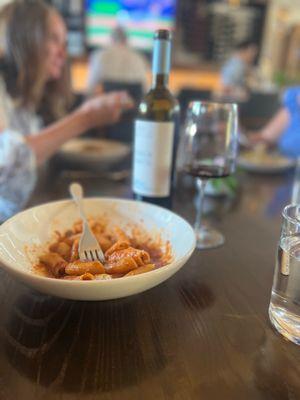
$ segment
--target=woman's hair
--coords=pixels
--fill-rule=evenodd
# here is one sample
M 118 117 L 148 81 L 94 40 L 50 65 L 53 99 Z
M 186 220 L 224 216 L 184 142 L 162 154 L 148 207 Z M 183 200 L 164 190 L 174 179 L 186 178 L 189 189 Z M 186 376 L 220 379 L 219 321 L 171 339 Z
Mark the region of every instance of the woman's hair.
M 65 114 L 70 106 L 71 102 L 70 80 L 67 66 L 64 67 L 61 78 L 47 82 L 45 77 L 46 44 L 48 37 L 49 17 L 52 12 L 56 12 L 54 8 L 48 5 L 41 0 L 15 0 L 2 8 L 0 14 L 0 70 L 4 80 L 8 93 L 21 106 L 31 108 L 36 112 L 40 114 L 46 124 L 51 122 Z

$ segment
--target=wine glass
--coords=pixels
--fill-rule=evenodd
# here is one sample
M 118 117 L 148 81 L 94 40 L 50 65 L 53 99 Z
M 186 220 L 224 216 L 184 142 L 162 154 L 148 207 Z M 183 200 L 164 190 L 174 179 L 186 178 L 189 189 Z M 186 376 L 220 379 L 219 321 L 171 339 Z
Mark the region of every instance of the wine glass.
M 188 174 L 196 178 L 196 185 L 199 192 L 199 201 L 197 209 L 195 225 L 195 230 L 197 241 L 197 248 L 201 249 L 214 248 L 224 243 L 224 238 L 222 234 L 206 225 L 202 224 L 202 207 L 204 196 L 205 186 L 208 179 L 225 177 L 234 172 L 237 149 L 237 142 L 238 108 L 236 104 L 228 103 L 218 103 L 197 101 L 193 101 L 189 105 L 183 133 L 180 145 L 180 163 L 183 170 Z

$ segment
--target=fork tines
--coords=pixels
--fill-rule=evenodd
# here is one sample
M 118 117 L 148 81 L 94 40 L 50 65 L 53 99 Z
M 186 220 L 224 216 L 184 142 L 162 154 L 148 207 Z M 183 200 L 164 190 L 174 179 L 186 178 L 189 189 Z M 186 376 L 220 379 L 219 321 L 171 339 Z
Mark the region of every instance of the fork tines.
M 104 256 L 102 253 L 97 250 L 84 250 L 83 252 L 85 260 L 90 261 L 99 261 L 103 263 L 105 261 Z

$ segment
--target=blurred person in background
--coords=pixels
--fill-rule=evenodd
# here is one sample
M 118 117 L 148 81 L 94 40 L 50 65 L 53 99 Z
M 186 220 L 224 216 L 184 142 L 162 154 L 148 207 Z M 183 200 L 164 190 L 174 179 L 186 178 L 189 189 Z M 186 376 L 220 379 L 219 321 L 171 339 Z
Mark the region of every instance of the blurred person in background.
M 263 143 L 268 146 L 277 145 L 280 152 L 285 156 L 295 158 L 300 157 L 300 86 L 287 89 L 283 97 L 283 105 L 282 107 L 264 128 L 257 132 L 252 132 L 249 136 L 250 141 L 254 144 Z
M 111 45 L 103 50 L 95 50 L 90 56 L 88 76 L 87 89 L 89 94 L 95 94 L 102 90 L 101 84 L 106 81 L 110 82 L 131 83 L 137 83 L 141 84 L 143 91 L 147 92 L 147 74 L 149 70 L 149 66 L 145 58 L 131 47 L 128 42 L 126 31 L 122 27 L 118 26 L 112 31 L 111 38 Z
M 247 40 L 240 43 L 235 47 L 235 51 L 232 55 L 223 66 L 221 70 L 220 94 L 226 96 L 231 96 L 235 98 L 243 99 L 247 97 L 248 87 L 247 81 L 249 76 L 251 73 L 251 68 L 253 65 L 258 52 L 257 46 L 252 40 Z
M 63 143 L 93 127 L 117 122 L 123 110 L 132 107 L 131 99 L 125 93 L 121 92 L 95 97 L 68 114 L 72 103 L 72 99 L 66 62 L 66 29 L 62 19 L 55 9 L 40 0 L 15 0 L 2 8 L 0 12 L 0 221 L 7 218 L 25 205 L 35 184 L 38 166 L 52 156 Z

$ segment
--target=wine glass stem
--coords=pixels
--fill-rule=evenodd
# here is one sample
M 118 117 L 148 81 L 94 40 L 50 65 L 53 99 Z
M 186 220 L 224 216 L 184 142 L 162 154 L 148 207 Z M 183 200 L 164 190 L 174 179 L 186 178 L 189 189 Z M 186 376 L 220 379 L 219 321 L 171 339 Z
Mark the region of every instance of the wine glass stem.
M 194 224 L 195 231 L 199 231 L 201 229 L 202 221 L 202 215 L 204 196 L 205 188 L 207 181 L 206 179 L 197 178 L 196 181 L 196 183 L 198 191 L 198 203 L 196 215 L 195 226 Z

